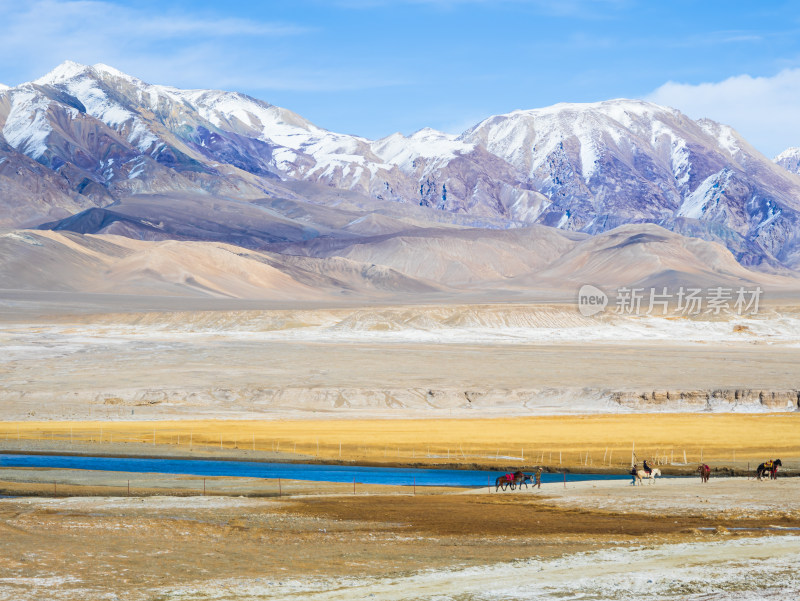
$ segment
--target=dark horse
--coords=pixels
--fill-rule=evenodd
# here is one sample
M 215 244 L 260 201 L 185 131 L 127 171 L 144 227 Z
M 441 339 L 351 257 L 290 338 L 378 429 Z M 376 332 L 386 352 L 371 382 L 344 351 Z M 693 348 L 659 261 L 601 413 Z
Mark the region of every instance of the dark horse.
M 523 484 L 528 488 L 528 483 L 532 482 L 533 474 L 525 474 L 521 471 L 514 472 L 514 483 L 521 488 Z
M 698 467 L 698 472 L 701 478 L 701 482 L 708 482 L 710 475 L 711 469 L 707 464 L 703 464 Z
M 771 479 L 777 479 L 777 475 L 778 467 L 782 466 L 782 463 L 780 459 L 774 459 L 761 464 L 757 467 L 756 474 L 758 480 L 762 480 L 762 476 L 767 476 Z

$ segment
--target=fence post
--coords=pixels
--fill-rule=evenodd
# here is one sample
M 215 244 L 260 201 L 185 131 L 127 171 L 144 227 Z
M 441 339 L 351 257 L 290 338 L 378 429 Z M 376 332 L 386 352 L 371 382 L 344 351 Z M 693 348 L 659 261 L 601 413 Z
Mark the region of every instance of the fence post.
M 353 481 L 353 493 L 355 496 L 356 492 L 356 480 L 354 476 Z
M 281 480 L 282 479 L 278 478 L 279 492 L 279 498 L 283 497 L 282 496 L 281 481 Z

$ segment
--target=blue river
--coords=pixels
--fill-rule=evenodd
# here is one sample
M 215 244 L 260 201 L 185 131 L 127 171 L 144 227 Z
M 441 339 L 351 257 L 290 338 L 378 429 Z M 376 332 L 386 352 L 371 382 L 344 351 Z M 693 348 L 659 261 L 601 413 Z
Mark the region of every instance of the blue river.
M 485 486 L 504 472 L 494 471 L 378 467 L 289 463 L 279 463 L 190 459 L 123 458 L 82 456 L 0 454 L 0 466 L 15 467 L 59 468 L 140 473 L 155 473 L 206 476 L 250 477 L 270 479 L 279 478 L 312 481 L 337 482 L 356 482 L 366 484 L 466 487 Z M 566 479 L 571 482 L 588 480 L 629 479 L 631 476 L 566 473 Z M 561 473 L 543 473 L 542 482 L 562 482 L 565 476 Z

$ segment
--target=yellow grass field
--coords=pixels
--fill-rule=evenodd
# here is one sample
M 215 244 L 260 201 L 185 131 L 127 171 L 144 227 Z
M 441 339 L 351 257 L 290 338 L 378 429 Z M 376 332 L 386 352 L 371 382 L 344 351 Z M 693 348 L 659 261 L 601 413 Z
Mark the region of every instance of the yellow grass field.
M 504 466 L 526 466 L 614 468 L 629 467 L 633 451 L 638 461 L 646 458 L 660 464 L 705 462 L 742 469 L 772 457 L 782 457 L 784 464 L 800 462 L 800 415 L 793 414 L 673 414 L 529 417 L 510 419 L 354 420 L 241 421 L 225 420 L 126 422 L 0 422 L 0 449 L 4 440 L 57 440 L 65 443 L 112 443 L 118 452 L 124 452 L 125 443 L 152 444 L 154 456 L 165 445 L 189 452 L 223 449 L 255 450 L 299 455 L 324 460 L 358 461 L 374 463 L 473 464 Z

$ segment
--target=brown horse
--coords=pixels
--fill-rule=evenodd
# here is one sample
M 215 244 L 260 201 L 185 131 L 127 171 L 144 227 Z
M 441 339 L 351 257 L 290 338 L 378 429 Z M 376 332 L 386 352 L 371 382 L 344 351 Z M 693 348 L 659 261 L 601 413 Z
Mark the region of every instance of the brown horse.
M 514 474 L 509 473 L 497 477 L 496 482 L 496 493 L 500 489 L 505 491 L 507 487 L 511 487 L 513 491 L 515 487 L 515 481 Z
M 703 464 L 698 467 L 698 473 L 700 474 L 701 482 L 708 482 L 710 476 L 711 470 L 707 464 Z
M 761 464 L 757 467 L 756 474 L 758 480 L 762 480 L 762 476 L 767 476 L 771 479 L 777 479 L 777 472 L 779 467 L 783 465 L 780 459 L 774 459 Z

